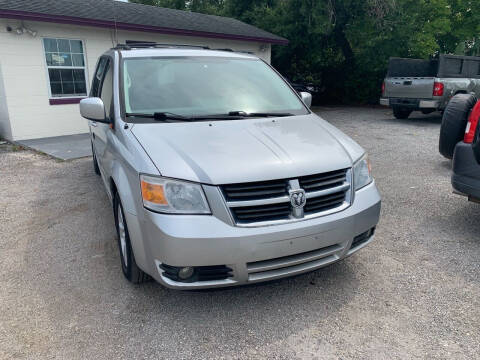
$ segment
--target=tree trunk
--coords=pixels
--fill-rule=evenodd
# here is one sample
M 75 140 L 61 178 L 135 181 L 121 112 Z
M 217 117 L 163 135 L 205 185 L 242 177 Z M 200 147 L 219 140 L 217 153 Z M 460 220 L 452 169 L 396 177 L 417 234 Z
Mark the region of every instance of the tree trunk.
M 350 44 L 344 32 L 343 28 L 339 26 L 335 26 L 333 33 L 334 38 L 336 43 L 340 48 L 344 56 L 345 60 L 345 65 L 348 70 L 352 70 L 355 65 L 355 58 L 354 53 Z

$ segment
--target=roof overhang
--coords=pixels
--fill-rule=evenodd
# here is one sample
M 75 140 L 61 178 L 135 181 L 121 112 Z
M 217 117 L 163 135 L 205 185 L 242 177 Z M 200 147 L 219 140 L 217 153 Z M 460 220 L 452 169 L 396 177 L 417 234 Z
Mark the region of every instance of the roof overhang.
M 289 43 L 287 39 L 276 39 L 229 34 L 197 31 L 162 27 L 127 23 L 118 22 L 83 18 L 59 15 L 55 15 L 22 11 L 4 10 L 0 9 L 0 18 L 18 19 L 21 20 L 45 22 L 84 26 L 89 26 L 115 29 L 115 28 L 124 30 L 149 32 L 176 35 L 200 37 L 224 39 L 252 42 L 256 42 L 285 45 Z

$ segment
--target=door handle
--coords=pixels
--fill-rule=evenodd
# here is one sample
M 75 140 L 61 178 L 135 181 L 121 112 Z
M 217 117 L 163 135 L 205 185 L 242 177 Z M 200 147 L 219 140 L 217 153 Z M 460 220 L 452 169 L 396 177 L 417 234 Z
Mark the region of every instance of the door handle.
M 93 121 L 90 122 L 92 123 L 90 123 L 92 127 L 97 127 L 97 123 Z

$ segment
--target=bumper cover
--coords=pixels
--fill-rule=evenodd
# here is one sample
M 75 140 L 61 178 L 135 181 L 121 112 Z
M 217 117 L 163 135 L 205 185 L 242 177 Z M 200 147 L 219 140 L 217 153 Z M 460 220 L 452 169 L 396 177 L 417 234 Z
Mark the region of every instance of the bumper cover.
M 451 180 L 453 188 L 460 193 L 480 199 L 480 167 L 475 158 L 471 144 L 468 144 L 461 142 L 456 145 L 453 160 L 453 172 Z
M 191 289 L 219 287 L 246 284 L 286 277 L 314 270 L 342 259 L 352 254 L 373 240 L 373 234 L 359 246 L 352 248 L 351 244 L 355 237 L 374 228 L 379 220 L 381 200 L 374 182 L 356 193 L 354 203 L 347 209 L 338 213 L 313 219 L 280 225 L 251 228 L 236 227 L 225 223 L 213 216 L 184 216 L 159 214 L 146 211 L 145 221 L 142 225 L 143 241 L 150 266 L 144 270 L 162 284 L 170 288 Z M 225 265 L 232 269 L 233 276 L 225 280 L 205 281 L 190 283 L 175 282 L 165 277 L 160 267 L 161 263 L 176 267 L 191 266 L 206 266 Z
M 436 109 L 440 108 L 440 100 L 429 100 L 415 99 L 393 98 L 380 98 L 380 105 L 387 106 L 397 106 L 414 109 Z

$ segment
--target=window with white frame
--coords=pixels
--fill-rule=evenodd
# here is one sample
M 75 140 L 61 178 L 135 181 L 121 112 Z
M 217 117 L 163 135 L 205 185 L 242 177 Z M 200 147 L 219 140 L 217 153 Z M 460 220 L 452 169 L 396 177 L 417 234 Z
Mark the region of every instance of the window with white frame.
M 83 42 L 80 40 L 76 40 L 49 38 L 44 38 L 43 40 L 50 90 L 51 97 L 81 97 L 87 95 L 86 76 L 86 63 Z

